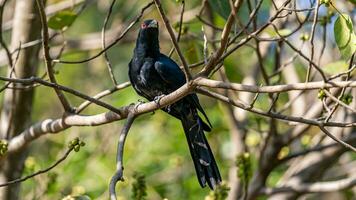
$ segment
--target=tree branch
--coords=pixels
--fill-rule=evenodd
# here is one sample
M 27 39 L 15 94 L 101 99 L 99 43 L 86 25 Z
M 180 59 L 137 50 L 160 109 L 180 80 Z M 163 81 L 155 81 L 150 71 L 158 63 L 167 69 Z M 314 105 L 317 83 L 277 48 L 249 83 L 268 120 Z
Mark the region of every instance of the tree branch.
M 48 76 L 51 82 L 52 83 L 57 84 L 56 77 L 55 79 L 52 63 L 52 59 L 50 58 L 49 47 L 49 37 L 47 21 L 46 14 L 44 10 L 43 0 L 36 0 L 37 5 L 39 12 L 40 17 L 42 26 L 42 38 L 43 53 L 45 58 L 45 62 L 47 73 Z M 70 105 L 70 104 L 60 89 L 54 88 L 55 91 L 59 99 L 62 104 L 65 111 L 70 113 L 74 111 L 72 109 Z
M 113 176 L 110 181 L 109 188 L 110 199 L 112 200 L 116 200 L 116 189 L 115 189 L 117 181 L 124 181 L 123 176 L 123 169 L 124 171 L 123 163 L 123 159 L 124 147 L 127 135 L 135 119 L 135 115 L 131 112 L 129 112 L 126 123 L 125 124 L 120 133 L 119 138 L 117 150 L 116 173 Z

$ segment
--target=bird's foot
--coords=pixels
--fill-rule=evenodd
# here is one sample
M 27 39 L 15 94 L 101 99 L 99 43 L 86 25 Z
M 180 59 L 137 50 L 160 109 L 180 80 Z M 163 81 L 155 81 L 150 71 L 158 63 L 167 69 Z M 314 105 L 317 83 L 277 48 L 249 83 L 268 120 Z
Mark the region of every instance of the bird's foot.
M 166 95 L 159 95 L 161 96 L 157 96 L 154 98 L 154 102 L 159 106 L 160 106 L 160 102 L 161 98 L 165 96 Z
M 135 105 L 135 109 L 136 111 L 139 105 L 140 107 L 140 105 L 145 103 L 145 101 L 141 99 L 138 99 L 138 103 L 136 104 Z
M 146 102 L 142 99 L 138 99 L 138 101 L 141 105 L 142 104 Z

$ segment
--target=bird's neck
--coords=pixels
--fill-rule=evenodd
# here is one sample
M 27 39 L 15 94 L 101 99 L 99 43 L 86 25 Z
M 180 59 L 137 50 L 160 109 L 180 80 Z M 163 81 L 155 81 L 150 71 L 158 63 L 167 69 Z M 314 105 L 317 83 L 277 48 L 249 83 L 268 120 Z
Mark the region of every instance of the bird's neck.
M 137 41 L 135 51 L 135 55 L 139 57 L 140 58 L 144 58 L 148 57 L 155 58 L 159 57 L 160 53 L 160 50 L 158 38 L 149 39 L 147 38 L 141 38 L 142 40 L 143 41 L 139 40 Z
M 148 57 L 156 58 L 160 55 L 159 46 L 151 46 L 147 44 L 138 44 L 135 49 L 136 55 L 139 57 L 145 58 Z

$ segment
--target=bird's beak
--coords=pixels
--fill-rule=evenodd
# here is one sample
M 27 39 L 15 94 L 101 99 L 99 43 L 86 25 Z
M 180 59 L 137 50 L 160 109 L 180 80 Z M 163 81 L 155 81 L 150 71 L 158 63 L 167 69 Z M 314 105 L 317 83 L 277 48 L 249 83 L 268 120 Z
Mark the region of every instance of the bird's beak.
M 148 26 L 148 28 L 158 28 L 158 22 L 156 20 L 152 20 Z

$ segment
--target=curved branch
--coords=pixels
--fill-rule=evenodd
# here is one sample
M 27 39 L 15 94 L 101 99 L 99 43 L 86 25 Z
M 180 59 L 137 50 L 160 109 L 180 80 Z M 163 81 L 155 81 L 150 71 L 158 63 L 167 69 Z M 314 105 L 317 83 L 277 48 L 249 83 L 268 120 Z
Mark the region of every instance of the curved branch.
M 0 187 L 4 187 L 7 186 L 21 182 L 23 182 L 38 175 L 46 173 L 54 168 L 66 159 L 72 151 L 73 151 L 74 147 L 70 147 L 63 156 L 50 166 L 48 168 L 40 170 L 34 173 L 27 176 L 10 181 L 5 183 L 1 183 L 0 186 Z
M 117 150 L 116 173 L 113 176 L 110 181 L 109 187 L 109 191 L 110 199 L 112 200 L 116 200 L 116 192 L 115 188 L 118 181 L 124 181 L 123 176 L 123 169 L 124 171 L 123 164 L 123 157 L 125 141 L 129 131 L 135 119 L 135 115 L 131 112 L 130 112 L 127 118 L 127 120 L 124 126 L 121 131 L 119 138 Z

